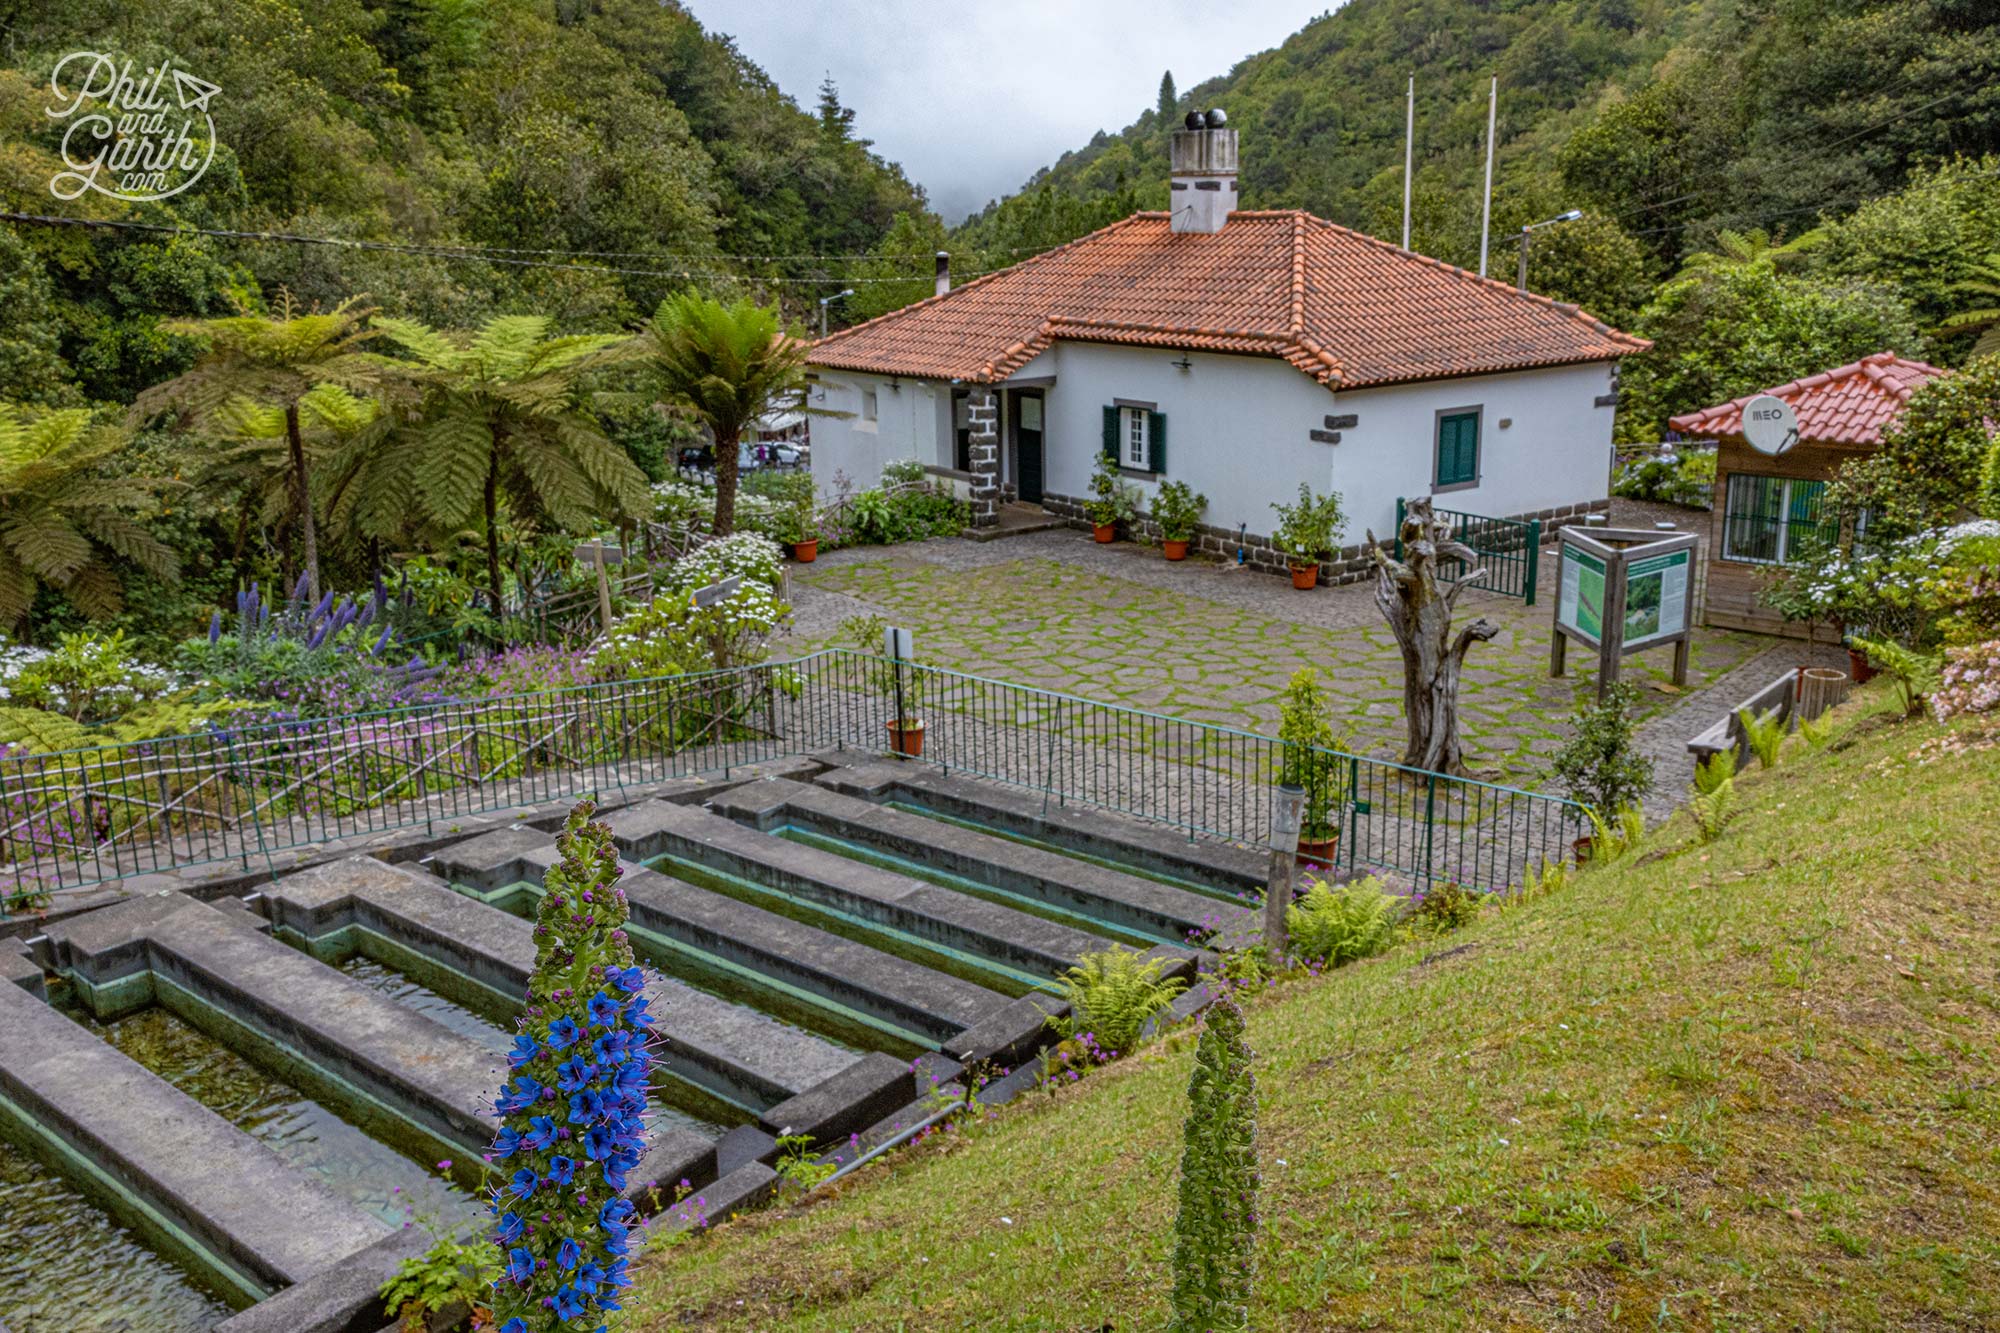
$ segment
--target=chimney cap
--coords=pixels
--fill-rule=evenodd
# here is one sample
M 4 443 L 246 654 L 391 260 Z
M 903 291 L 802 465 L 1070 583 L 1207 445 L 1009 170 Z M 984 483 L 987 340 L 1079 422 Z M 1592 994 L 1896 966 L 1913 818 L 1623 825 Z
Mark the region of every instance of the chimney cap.
M 1227 124 L 1227 116 L 1223 109 L 1217 107 L 1209 110 L 1206 115 L 1206 127 L 1210 129 L 1221 129 Z
M 1189 111 L 1184 120 L 1184 125 L 1188 131 L 1200 131 L 1206 127 L 1206 122 L 1203 114 L 1200 110 Z

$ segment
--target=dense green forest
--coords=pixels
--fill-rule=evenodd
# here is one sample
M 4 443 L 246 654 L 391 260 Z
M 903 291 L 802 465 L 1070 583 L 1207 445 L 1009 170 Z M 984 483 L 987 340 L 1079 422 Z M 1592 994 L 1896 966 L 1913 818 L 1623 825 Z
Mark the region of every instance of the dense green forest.
M 361 293 L 388 313 L 461 328 L 495 312 L 539 312 L 566 329 L 617 330 L 650 313 L 669 291 L 749 272 L 808 278 L 743 256 L 857 252 L 877 247 L 896 214 L 925 211 L 922 192 L 857 138 L 831 87 L 815 112 L 802 109 L 734 48 L 667 0 L 0 0 L 0 209 L 170 226 L 269 231 L 423 247 L 485 249 L 486 257 L 16 226 L 0 231 L 0 374 L 7 399 L 37 401 L 66 392 L 119 403 L 192 363 L 193 343 L 158 332 L 161 319 L 227 314 L 245 296 L 266 301 L 282 286 L 306 309 Z M 214 84 L 217 157 L 196 188 L 160 204 L 123 205 L 93 193 L 67 204 L 50 197 L 59 129 L 45 114 L 54 63 L 75 49 L 117 51 L 141 68 L 166 59 Z M 800 283 L 766 284 L 803 303 Z
M 313 400 L 287 465 L 278 427 L 129 410 L 152 389 L 202 366 L 249 374 L 212 358 L 219 319 L 345 313 L 352 328 L 441 330 L 377 341 L 377 352 L 434 362 L 475 330 L 504 329 L 532 359 L 570 335 L 630 333 L 680 291 L 775 303 L 791 321 L 864 319 L 931 293 L 931 253 L 948 248 L 960 277 L 1003 266 L 1166 199 L 1166 136 L 1188 109 L 1223 105 L 1242 134 L 1248 205 L 1303 208 L 1391 239 L 1400 233 L 1405 79 L 1418 78 L 1414 247 L 1458 263 L 1476 263 L 1487 80 L 1500 86 L 1493 270 L 1510 278 L 1518 226 L 1578 207 L 1584 218 L 1538 232 L 1529 285 L 1656 340 L 1625 365 L 1620 437 L 1657 440 L 1669 415 L 1887 348 L 1958 366 L 2000 334 L 2000 8 L 1975 0 L 1355 0 L 1220 78 L 1178 91 L 1170 75 L 1132 125 L 1065 156 L 1009 198 L 949 230 L 899 168 L 872 150 L 831 80 L 801 100 L 669 0 L 0 0 L 0 210 L 23 216 L 0 223 L 0 400 L 19 439 L 66 440 L 75 469 L 147 521 L 147 541 L 93 538 L 124 562 L 124 624 L 154 638 L 186 633 L 253 576 L 295 578 L 313 538 L 291 476 L 311 476 L 330 582 L 351 587 L 397 556 L 437 553 L 460 579 L 491 589 L 495 526 L 520 550 L 585 527 L 585 495 L 631 487 L 586 450 L 567 510 L 542 504 L 557 472 L 469 517 L 464 475 L 419 490 L 458 497 L 405 532 L 350 505 L 341 449 L 374 418 L 339 395 Z M 215 158 L 194 187 L 158 202 L 53 197 L 62 131 L 49 114 L 51 72 L 67 53 L 95 49 L 187 70 L 214 85 Z M 659 410 L 643 376 L 588 370 L 565 401 L 652 481 L 695 429 L 686 413 Z M 95 573 L 71 597 L 41 585 L 25 624 L 38 640 L 81 622 Z M 89 565 L 40 551 L 72 584 Z M 94 429 L 127 432 L 107 453 Z

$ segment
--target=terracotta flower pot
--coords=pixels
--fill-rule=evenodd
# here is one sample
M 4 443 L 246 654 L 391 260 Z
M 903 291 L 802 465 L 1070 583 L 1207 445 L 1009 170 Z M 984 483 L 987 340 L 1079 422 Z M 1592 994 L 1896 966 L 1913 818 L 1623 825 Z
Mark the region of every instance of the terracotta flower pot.
M 887 725 L 892 753 L 913 757 L 919 757 L 923 754 L 925 736 L 924 725 L 921 721 L 890 721 Z
M 1116 530 L 1116 524 L 1094 524 L 1094 540 L 1099 543 L 1110 543 L 1115 540 Z
M 1300 860 L 1314 862 L 1324 866 L 1332 866 L 1336 858 L 1340 837 L 1336 830 L 1330 836 L 1320 839 L 1310 839 L 1301 834 L 1296 854 Z
M 1318 564 L 1302 565 L 1293 564 L 1290 568 L 1293 584 L 1297 590 L 1309 590 L 1316 587 L 1319 573 Z
M 1865 683 L 1877 675 L 1878 671 L 1869 662 L 1864 652 L 1854 648 L 1848 648 L 1851 679 L 1857 684 Z
M 1188 544 L 1186 540 L 1162 540 L 1162 547 L 1165 557 L 1169 561 L 1180 561 L 1186 559 Z
M 817 538 L 792 543 L 793 558 L 800 563 L 810 563 L 816 560 L 818 542 Z

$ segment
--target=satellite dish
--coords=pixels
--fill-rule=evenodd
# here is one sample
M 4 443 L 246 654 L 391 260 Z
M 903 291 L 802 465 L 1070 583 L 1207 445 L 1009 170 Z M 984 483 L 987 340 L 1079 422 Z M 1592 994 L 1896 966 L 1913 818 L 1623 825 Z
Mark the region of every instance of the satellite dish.
M 1772 395 L 1761 394 L 1752 398 L 1743 408 L 1742 417 L 1743 434 L 1750 445 L 1764 454 L 1776 456 L 1786 453 L 1799 441 L 1798 428 L 1795 410 L 1791 405 Z

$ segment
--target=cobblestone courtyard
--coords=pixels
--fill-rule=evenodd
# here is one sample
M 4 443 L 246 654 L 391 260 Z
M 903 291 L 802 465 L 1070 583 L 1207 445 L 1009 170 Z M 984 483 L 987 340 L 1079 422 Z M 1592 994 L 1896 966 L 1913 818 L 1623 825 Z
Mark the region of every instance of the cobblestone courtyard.
M 983 543 L 950 538 L 900 547 L 843 549 L 791 570 L 796 616 L 785 650 L 803 650 L 829 643 L 846 617 L 871 612 L 914 630 L 919 658 L 932 664 L 1201 721 L 1274 735 L 1282 690 L 1294 671 L 1313 666 L 1331 683 L 1347 749 L 1395 759 L 1402 747 L 1400 655 L 1372 599 L 1372 582 L 1298 593 L 1283 580 L 1216 563 L 1167 564 L 1156 549 L 1127 543 L 1099 546 L 1082 533 L 1060 530 Z M 1459 604 L 1461 622 L 1482 614 L 1502 624 L 1500 636 L 1471 650 L 1465 670 L 1464 719 L 1473 765 L 1483 776 L 1512 785 L 1546 788 L 1549 756 L 1562 744 L 1564 719 L 1593 685 L 1594 664 L 1573 651 L 1569 678 L 1547 677 L 1555 559 L 1549 547 L 1539 575 L 1547 594 L 1531 609 L 1516 599 L 1469 591 Z M 1734 631 L 1700 629 L 1694 639 L 1688 688 L 1672 688 L 1670 646 L 1626 659 L 1627 677 L 1639 685 L 1646 720 L 1640 743 L 1661 762 L 1660 795 L 1678 790 L 1686 776 L 1684 741 L 1778 672 L 1808 660 L 1802 645 Z

